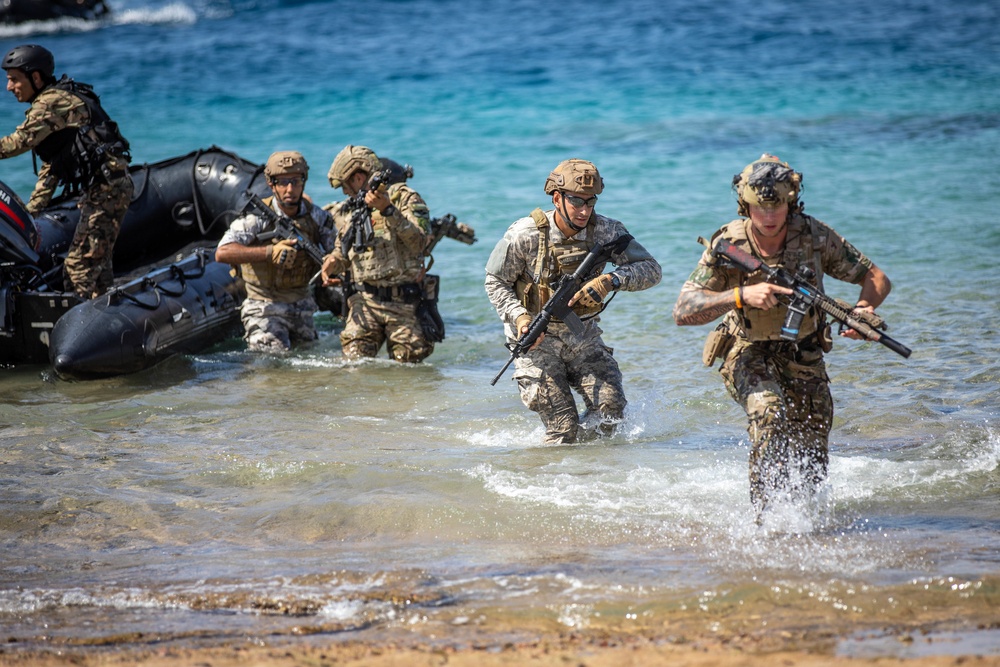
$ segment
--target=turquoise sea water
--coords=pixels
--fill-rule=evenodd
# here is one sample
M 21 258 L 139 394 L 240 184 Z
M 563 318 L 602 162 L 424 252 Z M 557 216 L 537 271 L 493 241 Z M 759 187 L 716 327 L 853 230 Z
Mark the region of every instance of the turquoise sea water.
M 301 149 L 314 169 L 306 190 L 318 203 L 335 199 L 324 173 L 343 144 L 364 144 L 415 169 L 414 185 L 437 216 L 450 212 L 475 228 L 480 241 L 470 247 L 444 240 L 435 252 L 449 337 L 423 366 L 341 362 L 335 319 L 319 316 L 322 340 L 285 358 L 253 358 L 236 340 L 133 376 L 83 383 L 58 382 L 42 367 L 4 369 L 0 385 L 0 621 L 8 650 L 141 633 L 191 642 L 207 637 L 272 639 L 306 627 L 353 639 L 392 633 L 491 633 L 496 618 L 527 617 L 570 628 L 674 619 L 732 629 L 726 610 L 746 608 L 758 619 L 789 608 L 867 629 L 911 621 L 947 639 L 929 648 L 856 637 L 842 645 L 842 653 L 900 655 L 937 650 L 1000 653 L 998 633 L 975 621 L 1000 601 L 1000 311 L 997 306 L 1000 184 L 1000 9 L 992 2 L 647 2 L 491 3 L 478 0 L 111 2 L 116 18 L 97 27 L 73 21 L 0 29 L 0 51 L 25 42 L 43 43 L 57 55 L 57 70 L 94 85 L 132 143 L 135 160 L 151 162 L 215 144 L 260 163 L 275 149 Z M 679 329 L 669 315 L 678 290 L 700 255 L 695 240 L 735 217 L 730 177 L 766 150 L 804 173 L 806 210 L 836 228 L 884 268 L 895 286 L 882 310 L 893 336 L 915 350 L 907 361 L 876 345 L 842 342 L 828 358 L 836 406 L 830 481 L 816 508 L 791 508 L 770 526 L 754 527 L 747 497 L 747 447 L 742 415 L 699 355 L 708 327 Z M 574 156 L 596 161 L 607 185 L 599 210 L 623 221 L 664 266 L 661 286 L 616 298 L 602 321 L 625 376 L 630 405 L 623 431 L 610 442 L 543 448 L 538 419 L 522 407 L 509 376 L 491 389 L 489 381 L 506 359 L 500 324 L 481 289 L 485 258 L 511 221 L 546 203 L 541 184 L 556 162 Z M 27 197 L 33 184 L 30 156 L 0 161 L 0 178 Z M 0 132 L 14 128 L 26 108 L 8 95 L 0 105 Z M 852 299 L 856 288 L 829 283 L 831 294 Z

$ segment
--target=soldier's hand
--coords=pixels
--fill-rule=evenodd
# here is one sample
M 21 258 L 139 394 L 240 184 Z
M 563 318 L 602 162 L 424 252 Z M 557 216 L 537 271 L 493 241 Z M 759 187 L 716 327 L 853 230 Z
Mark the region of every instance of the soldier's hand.
M 332 253 L 325 257 L 321 269 L 322 286 L 332 286 L 342 284 L 342 280 L 339 275 L 336 274 L 332 267 L 335 261 Z
M 742 301 L 744 305 L 763 310 L 768 310 L 776 306 L 779 302 L 778 295 L 789 295 L 793 293 L 791 289 L 765 282 L 742 287 Z
M 365 202 L 370 208 L 382 211 L 386 208 L 391 205 L 391 201 L 387 195 L 383 192 L 375 190 L 369 190 L 365 196 Z
M 881 322 L 881 318 L 875 315 L 875 308 L 867 304 L 863 306 L 859 303 L 858 305 L 854 306 L 851 312 L 855 317 L 865 323 L 864 317 L 859 316 L 859 312 L 867 313 L 874 317 L 874 322 Z M 854 329 L 844 326 L 839 335 L 845 337 L 857 340 L 866 340 L 864 336 Z M 871 326 L 871 320 L 867 322 Z
M 294 239 L 283 239 L 271 246 L 270 253 L 270 261 L 275 265 L 286 268 L 290 267 L 294 262 L 298 252 L 295 244 L 298 242 Z
M 518 339 L 528 333 L 533 318 L 527 314 L 522 314 L 515 319 L 515 329 Z M 544 338 L 546 333 L 542 332 L 538 337 L 533 345 L 529 349 L 533 350 L 538 347 Z
M 580 290 L 575 293 L 568 303 L 569 306 L 579 303 L 586 308 L 594 307 L 602 302 L 607 295 L 613 290 L 612 276 L 609 274 L 603 274 L 584 284 Z

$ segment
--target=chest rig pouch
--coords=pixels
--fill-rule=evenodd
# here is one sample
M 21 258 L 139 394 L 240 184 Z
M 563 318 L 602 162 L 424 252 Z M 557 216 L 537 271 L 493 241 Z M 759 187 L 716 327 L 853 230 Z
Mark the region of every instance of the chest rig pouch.
M 586 229 L 586 238 L 582 240 L 571 238 L 557 244 L 551 243 L 549 222 L 544 212 L 539 208 L 532 211 L 531 216 L 539 232 L 539 243 L 532 279 L 518 279 L 514 285 L 521 303 L 531 315 L 537 314 L 555 291 L 563 277 L 572 275 L 590 252 L 594 244 L 594 232 L 596 224 L 596 216 L 592 215 Z M 573 305 L 573 310 L 582 320 L 600 313 L 604 305 L 599 303 L 587 309 L 580 304 Z M 595 267 L 593 277 L 604 271 L 605 264 Z
M 250 284 L 266 290 L 277 289 L 277 290 L 294 289 L 307 285 L 316 271 L 315 263 L 305 251 L 299 251 L 290 267 L 281 267 L 269 261 L 252 262 L 241 265 L 241 272 L 245 281 Z M 297 217 L 293 221 L 293 226 L 314 244 L 319 244 L 319 228 L 307 210 L 305 214 Z M 267 197 L 262 200 L 269 208 L 272 204 L 273 197 Z M 282 239 L 276 236 L 265 243 L 276 244 Z
M 794 229 L 790 228 L 782 255 L 778 259 L 763 260 L 771 266 L 779 266 L 794 274 L 803 266 L 811 268 L 815 276 L 815 286 L 822 290 L 822 263 L 821 250 L 827 239 L 813 233 L 814 228 L 804 216 L 796 216 L 789 221 L 795 223 Z M 737 312 L 743 335 L 752 342 L 781 340 L 781 333 L 788 311 L 788 305 L 780 302 L 776 307 L 766 310 L 746 307 Z M 822 314 L 810 308 L 802 319 L 798 341 L 804 340 L 820 332 L 820 339 L 826 338 L 825 333 L 820 331 L 826 325 Z M 749 219 L 730 226 L 733 243 L 754 254 L 749 238 Z M 740 276 L 740 282 L 743 286 L 757 284 L 765 281 L 767 276 L 759 272 Z
M 406 248 L 404 242 L 390 229 L 387 221 L 379 211 L 375 210 L 370 213 L 374 235 L 371 246 L 367 249 L 359 251 L 352 248 L 349 252 L 355 281 L 382 284 L 411 276 L 411 280 L 417 276 L 423 267 L 423 253 Z M 394 182 L 386 192 L 391 202 L 398 210 L 402 210 L 403 184 Z

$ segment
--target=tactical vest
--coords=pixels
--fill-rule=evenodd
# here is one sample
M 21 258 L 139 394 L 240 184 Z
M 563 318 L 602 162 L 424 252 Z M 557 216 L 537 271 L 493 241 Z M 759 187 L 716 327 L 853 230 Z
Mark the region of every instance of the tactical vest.
M 275 291 L 303 289 L 303 299 L 310 280 L 319 268 L 304 250 L 299 249 L 294 261 L 290 267 L 279 266 L 268 260 L 241 264 L 240 271 L 247 286 L 248 296 L 269 301 Z M 315 244 L 320 244 L 320 232 L 319 227 L 310 214 L 310 205 L 306 204 L 303 214 L 292 219 L 292 224 L 302 235 Z M 282 239 L 276 237 L 265 242 L 251 244 L 255 246 L 278 244 Z M 261 200 L 271 208 L 273 201 L 273 196 Z
M 569 238 L 555 244 L 551 242 L 549 221 L 542 209 L 538 208 L 530 214 L 539 232 L 538 251 L 532 277 L 530 279 L 520 278 L 515 282 L 515 289 L 521 303 L 531 315 L 537 314 L 555 291 L 562 278 L 573 274 L 593 247 L 597 215 L 592 214 L 587 226 L 585 239 Z M 599 303 L 588 308 L 578 303 L 573 306 L 573 310 L 582 320 L 594 316 L 603 311 L 603 304 Z M 588 278 L 596 276 L 603 272 L 606 262 L 594 268 L 594 272 Z
M 812 283 L 821 290 L 823 277 L 821 249 L 826 244 L 825 229 L 817 235 L 810 217 L 796 213 L 789 221 L 797 220 L 800 233 L 795 233 L 790 229 L 783 253 L 778 257 L 763 259 L 770 267 L 782 267 L 793 274 L 802 266 L 810 266 L 816 275 Z M 779 302 L 776 307 L 766 310 L 748 307 L 730 312 L 730 317 L 748 340 L 755 341 L 780 340 L 781 328 L 787 314 L 787 305 Z M 749 239 L 750 219 L 741 219 L 728 224 L 720 233 L 740 248 L 753 255 L 758 256 Z M 823 322 L 822 314 L 811 308 L 802 321 L 798 340 L 803 340 L 817 332 Z M 759 271 L 749 275 L 740 272 L 740 285 L 747 286 L 765 282 L 766 276 Z
M 386 220 L 378 210 L 372 210 L 371 217 L 374 238 L 371 247 L 359 252 L 352 248 L 348 251 L 354 281 L 378 285 L 394 284 L 404 282 L 416 282 L 422 273 L 424 258 L 422 249 L 416 250 L 408 248 L 399 237 L 390 230 Z M 405 193 L 404 185 L 399 182 L 390 186 L 387 193 L 393 205 L 402 213 L 400 203 Z
M 99 98 L 90 85 L 76 82 L 65 76 L 50 87 L 67 92 L 82 100 L 89 111 L 89 124 L 78 127 L 66 127 L 51 134 L 34 149 L 34 153 L 44 162 L 50 165 L 51 173 L 72 190 L 78 190 L 91 184 L 96 176 L 103 173 L 106 178 L 109 174 L 102 171 L 111 156 L 121 159 L 126 165 L 131 159 L 129 143 L 121 134 L 117 125 L 102 108 Z

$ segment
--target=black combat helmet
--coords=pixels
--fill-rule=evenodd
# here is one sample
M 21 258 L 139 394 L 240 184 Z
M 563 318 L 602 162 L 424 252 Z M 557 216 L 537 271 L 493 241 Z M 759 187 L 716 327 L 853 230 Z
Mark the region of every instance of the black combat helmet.
M 37 71 L 47 80 L 54 78 L 55 65 L 53 53 L 41 46 L 29 44 L 15 47 L 4 58 L 1 66 L 3 70 L 17 69 L 22 70 L 30 77 L 31 73 Z

